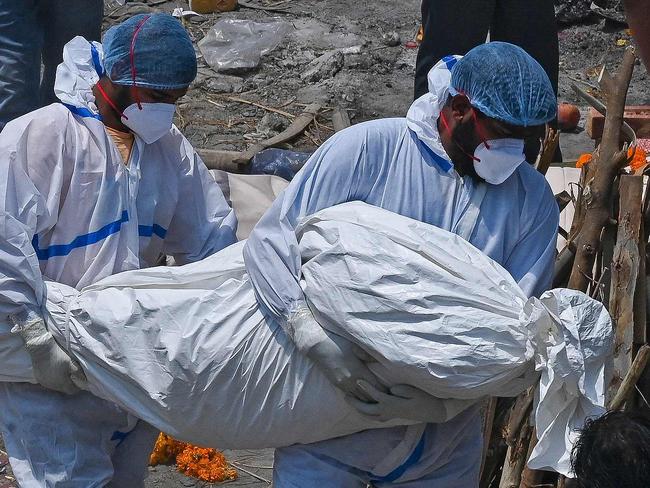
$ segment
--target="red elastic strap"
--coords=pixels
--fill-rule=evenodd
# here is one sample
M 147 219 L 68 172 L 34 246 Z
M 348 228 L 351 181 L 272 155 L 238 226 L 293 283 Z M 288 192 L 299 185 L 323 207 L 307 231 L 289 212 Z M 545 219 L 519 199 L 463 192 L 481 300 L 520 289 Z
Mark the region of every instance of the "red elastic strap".
M 152 16 L 147 15 L 137 24 L 133 34 L 131 43 L 130 52 L 130 57 L 132 76 L 132 80 L 133 84 L 132 87 L 134 94 L 135 99 L 139 109 L 142 110 L 142 108 L 137 88 L 136 78 L 135 53 L 135 44 L 137 36 L 139 32 L 144 24 Z
M 103 97 L 107 102 L 120 116 L 121 117 L 127 120 L 128 120 L 128 117 L 124 115 L 124 113 L 117 108 L 117 107 L 111 99 L 106 93 L 99 82 L 96 85 L 96 86 L 102 95 Z
M 452 140 L 456 145 L 464 154 L 470 158 L 475 161 L 480 162 L 480 159 L 475 157 L 475 156 L 470 154 L 466 151 L 462 147 L 452 136 Z M 451 134 L 451 131 L 445 116 L 443 112 L 440 113 L 440 118 L 445 129 Z

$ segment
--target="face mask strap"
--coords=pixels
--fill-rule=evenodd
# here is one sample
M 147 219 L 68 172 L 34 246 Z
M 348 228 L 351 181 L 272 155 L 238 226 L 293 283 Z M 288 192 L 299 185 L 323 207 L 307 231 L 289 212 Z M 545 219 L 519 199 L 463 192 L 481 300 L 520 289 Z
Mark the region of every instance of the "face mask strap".
M 135 56 L 135 45 L 137 36 L 145 23 L 151 16 L 146 16 L 137 24 L 133 34 L 130 50 L 130 56 L 132 79 L 132 89 L 134 96 L 136 102 L 139 110 L 142 110 L 142 107 L 137 86 L 136 78 L 137 72 L 136 73 Z
M 442 123 L 444 127 L 450 134 L 452 140 L 460 150 L 461 152 L 474 161 L 480 162 L 480 159 L 469 153 L 460 145 L 454 136 L 445 117 L 444 112 L 440 112 L 440 118 Z
M 126 119 L 124 120 L 128 120 L 128 117 L 120 110 L 117 107 L 110 97 L 108 96 L 103 88 L 99 82 L 96 85 L 96 86 L 103 97 L 106 101 L 111 107 L 120 117 Z

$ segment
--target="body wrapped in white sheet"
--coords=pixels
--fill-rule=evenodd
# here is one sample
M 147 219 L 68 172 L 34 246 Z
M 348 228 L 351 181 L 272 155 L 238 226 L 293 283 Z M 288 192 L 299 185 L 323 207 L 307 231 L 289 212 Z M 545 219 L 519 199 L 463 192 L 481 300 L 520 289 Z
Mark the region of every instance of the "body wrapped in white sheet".
M 611 350 L 611 323 L 603 305 L 578 292 L 559 289 L 529 300 L 503 268 L 455 234 L 356 201 L 323 210 L 305 220 L 297 230 L 303 259 L 302 284 L 310 306 L 322 326 L 355 342 L 376 359 L 375 370 L 388 384 L 408 383 L 442 398 L 479 399 L 487 395 L 515 396 L 541 377 L 541 396 L 536 405 L 537 430 L 542 439 L 533 464 L 566 472 L 573 427 L 579 427 L 586 416 L 602 412 L 605 363 Z M 80 291 L 55 283 L 48 283 L 48 325 L 57 339 L 83 365 L 92 393 L 116 403 L 164 431 L 193 443 L 224 448 L 274 447 L 313 442 L 387 424 L 377 424 L 356 414 L 306 357 L 297 352 L 278 324 L 263 318 L 246 274 L 240 242 L 202 261 L 181 267 L 162 267 L 116 274 Z

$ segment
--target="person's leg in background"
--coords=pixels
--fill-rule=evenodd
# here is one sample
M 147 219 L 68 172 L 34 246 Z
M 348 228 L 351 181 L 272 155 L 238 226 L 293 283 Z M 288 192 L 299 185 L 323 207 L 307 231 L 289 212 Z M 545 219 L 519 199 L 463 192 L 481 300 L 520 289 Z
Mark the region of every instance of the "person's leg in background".
M 116 447 L 112 457 L 114 471 L 113 478 L 106 488 L 119 488 L 123 487 L 140 488 L 144 486 L 144 481 L 148 473 L 148 466 L 151 453 L 153 450 L 160 431 L 146 422 L 139 420 L 134 429 L 126 435 L 123 441 Z
M 21 488 L 35 488 L 55 486 L 64 486 L 68 488 L 104 488 L 114 477 L 114 464 L 113 457 L 121 438 L 128 439 L 128 435 L 136 425 L 137 420 L 112 403 L 101 399 L 87 392 L 80 392 L 73 395 L 66 395 L 34 384 L 0 382 L 0 427 L 14 474 Z
M 557 96 L 558 86 L 559 60 L 559 52 L 557 26 L 555 18 L 554 5 L 553 0 L 497 0 L 493 24 L 490 33 L 490 39 L 496 41 L 504 41 L 520 46 L 540 63 L 550 78 L 554 90 Z M 528 162 L 534 162 L 539 150 L 539 142 L 527 142 L 525 151 Z M 562 161 L 561 153 L 558 146 L 554 160 Z M 556 122 L 551 125 L 556 127 Z
M 422 22 L 424 33 L 423 40 L 419 48 L 416 65 L 414 99 L 428 92 L 427 74 L 435 63 L 445 56 L 455 54 L 464 56 L 469 50 L 485 41 L 493 18 L 495 0 L 422 0 Z
M 76 36 L 82 36 L 90 41 L 99 41 L 101 37 L 101 29 L 104 5 L 103 0 L 48 0 L 40 12 L 40 20 L 43 27 L 44 37 L 44 43 L 42 51 L 42 59 L 44 67 L 42 81 L 40 87 L 40 106 L 44 106 L 57 101 L 53 90 L 57 66 L 62 62 L 62 54 L 64 45 Z
M 274 457 L 273 486 L 279 488 L 366 488 L 368 479 L 364 479 L 364 473 L 327 456 L 314 453 L 297 445 L 276 449 Z
M 481 405 L 477 404 L 461 413 L 446 423 L 425 425 L 423 433 L 419 426 L 372 429 L 354 434 L 311 444 L 299 445 L 276 449 L 273 475 L 275 488 L 362 488 L 369 484 L 376 488 L 402 487 L 407 488 L 465 488 L 478 486 L 482 445 Z M 406 441 L 412 428 L 416 445 Z
M 38 25 L 36 11 L 40 2 L 36 0 L 0 0 L 0 132 L 6 123 L 13 119 L 38 108 L 38 95 L 40 76 L 40 65 L 42 41 L 42 32 Z

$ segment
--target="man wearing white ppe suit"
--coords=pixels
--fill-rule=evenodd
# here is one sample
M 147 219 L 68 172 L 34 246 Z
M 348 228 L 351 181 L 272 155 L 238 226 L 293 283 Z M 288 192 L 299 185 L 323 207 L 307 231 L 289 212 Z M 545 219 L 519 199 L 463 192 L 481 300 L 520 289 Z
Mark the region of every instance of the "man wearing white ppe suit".
M 476 47 L 464 57 L 448 56 L 438 63 L 429 73 L 429 92 L 414 102 L 406 117 L 374 121 L 356 125 L 333 136 L 316 152 L 254 229 L 244 250 L 245 262 L 260 304 L 281 323 L 298 348 L 318 364 L 329 379 L 346 393 L 350 402 L 362 412 L 380 418 L 403 418 L 422 423 L 410 426 L 372 430 L 310 445 L 297 445 L 275 451 L 274 487 L 361 488 L 372 482 L 373 486 L 464 488 L 478 486 L 481 446 L 481 422 L 478 404 L 461 406 L 453 420 L 438 423 L 448 412 L 435 411 L 436 401 L 420 390 L 402 385 L 385 385 L 372 373 L 372 363 L 342 338 L 333 335 L 318 324 L 307 305 L 300 286 L 300 255 L 294 229 L 302 218 L 321 209 L 347 201 L 360 200 L 461 235 L 507 269 L 528 295 L 540 295 L 551 283 L 559 211 L 544 177 L 523 160 L 523 139 L 539 133 L 556 114 L 556 99 L 550 82 L 542 67 L 520 48 L 507 43 L 495 42 Z
M 44 301 L 44 279 L 82 288 L 117 272 L 155 265 L 161 255 L 171 255 L 181 264 L 201 259 L 235 242 L 236 219 L 225 198 L 187 140 L 172 124 L 175 104 L 195 77 L 197 68 L 194 47 L 183 27 L 171 15 L 138 15 L 107 31 L 103 45 L 77 37 L 65 46 L 63 63 L 58 67 L 55 91 L 61 103 L 50 105 L 9 122 L 0 137 L 0 320 L 12 322 L 13 332 L 0 337 L 0 349 L 3 341 L 22 340 L 30 354 L 36 383 L 0 382 L 0 423 L 13 470 L 21 487 L 142 487 L 147 461 L 158 432 L 114 405 L 77 389 L 84 380 L 83 375 L 49 333 L 40 306 Z M 11 376 L 11 364 L 3 364 L 0 373 L 5 381 Z

